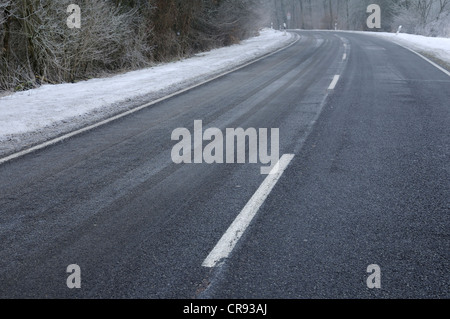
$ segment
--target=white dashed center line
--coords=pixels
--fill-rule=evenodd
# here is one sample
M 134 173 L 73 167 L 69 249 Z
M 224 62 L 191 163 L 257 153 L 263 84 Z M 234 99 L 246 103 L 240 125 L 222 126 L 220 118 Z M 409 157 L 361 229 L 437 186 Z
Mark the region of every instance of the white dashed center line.
M 334 90 L 334 89 L 336 86 L 338 82 L 340 77 L 339 75 L 335 75 L 328 89 L 329 90 Z
M 202 266 L 211 268 L 216 266 L 228 257 L 243 234 L 260 208 L 291 161 L 295 156 L 291 154 L 284 154 L 254 194 L 228 229 L 221 238 L 202 264 Z

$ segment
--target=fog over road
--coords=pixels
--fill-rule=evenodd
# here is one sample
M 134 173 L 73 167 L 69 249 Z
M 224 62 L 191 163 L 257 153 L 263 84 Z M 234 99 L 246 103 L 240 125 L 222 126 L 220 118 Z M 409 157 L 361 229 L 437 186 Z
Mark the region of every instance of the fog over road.
M 55 145 L 0 165 L 0 298 L 47 298 L 449 298 L 450 128 L 450 77 L 415 54 L 393 43 L 368 35 L 342 32 L 298 31 L 301 39 L 289 48 L 213 81 L 123 118 Z M 280 128 L 280 154 L 295 155 L 267 196 L 228 257 L 213 267 L 205 267 L 203 262 L 267 177 L 260 174 L 261 164 L 174 164 L 170 156 L 175 142 L 170 139 L 175 128 L 193 129 L 195 120 L 201 120 L 204 128 Z M 81 289 L 69 289 L 66 284 L 69 264 L 80 265 L 82 284 Z M 380 265 L 382 288 L 368 289 L 366 267 L 372 264 Z

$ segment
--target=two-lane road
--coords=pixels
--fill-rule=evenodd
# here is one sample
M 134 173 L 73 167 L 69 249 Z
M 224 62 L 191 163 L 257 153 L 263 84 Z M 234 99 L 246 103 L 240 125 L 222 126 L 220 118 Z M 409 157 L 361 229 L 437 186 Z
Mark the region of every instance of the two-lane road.
M 413 53 L 389 42 L 368 35 L 336 32 L 300 32 L 301 39 L 291 47 L 232 73 L 131 115 L 53 146 L 0 165 L 0 297 L 53 298 L 356 298 L 449 297 L 450 129 L 450 77 Z M 171 157 L 173 129 L 186 128 L 193 132 L 194 120 L 202 120 L 204 128 L 280 128 L 280 154 L 295 155 L 227 259 L 216 267 L 201 266 L 205 259 L 266 178 L 260 171 L 261 164 L 173 164 Z M 366 267 L 371 264 L 380 265 L 382 277 L 382 289 L 368 289 Z M 66 267 L 75 263 L 81 267 L 82 288 L 68 289 Z

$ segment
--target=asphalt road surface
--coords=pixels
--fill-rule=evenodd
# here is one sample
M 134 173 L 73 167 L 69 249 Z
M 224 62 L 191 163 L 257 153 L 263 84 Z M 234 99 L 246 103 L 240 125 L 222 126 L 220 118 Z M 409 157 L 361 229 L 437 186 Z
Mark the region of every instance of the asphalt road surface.
M 0 298 L 397 298 L 449 298 L 450 134 L 450 77 L 415 54 L 397 45 L 362 33 L 300 32 L 300 40 L 287 49 L 225 76 L 121 119 L 47 148 L 0 165 Z M 291 153 L 294 157 L 271 189 L 228 256 L 213 266 L 204 266 L 204 261 L 268 176 L 260 174 L 261 164 L 174 164 L 170 153 L 176 142 L 170 139 L 175 128 L 186 128 L 193 132 L 194 120 L 202 120 L 204 128 L 280 128 L 280 155 Z M 81 288 L 69 289 L 67 266 L 76 263 L 81 269 Z M 381 288 L 369 288 L 367 266 L 379 265 Z

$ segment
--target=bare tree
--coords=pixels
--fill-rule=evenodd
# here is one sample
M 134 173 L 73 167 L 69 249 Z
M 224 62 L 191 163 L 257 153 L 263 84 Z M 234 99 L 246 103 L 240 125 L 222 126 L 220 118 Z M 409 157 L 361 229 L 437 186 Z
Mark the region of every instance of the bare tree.
M 402 25 L 405 32 L 413 33 L 431 36 L 449 36 L 449 26 L 450 4 L 450 0 L 404 0 L 397 3 L 395 9 L 395 17 L 393 20 L 393 24 L 397 26 Z
M 55 83 L 86 78 L 103 72 L 116 70 L 125 67 L 132 67 L 143 65 L 149 53 L 150 49 L 144 42 L 143 32 L 139 32 L 136 10 L 132 9 L 126 11 L 121 7 L 115 7 L 113 3 L 99 0 L 80 2 L 83 14 L 82 29 L 69 29 L 65 23 L 67 16 L 66 8 L 72 2 L 68 0 L 60 0 L 56 6 L 54 1 L 46 0 L 21 0 L 2 3 L 3 15 L 8 12 L 4 26 L 2 46 L 2 59 L 0 81 L 0 88 L 26 89 L 44 82 Z

